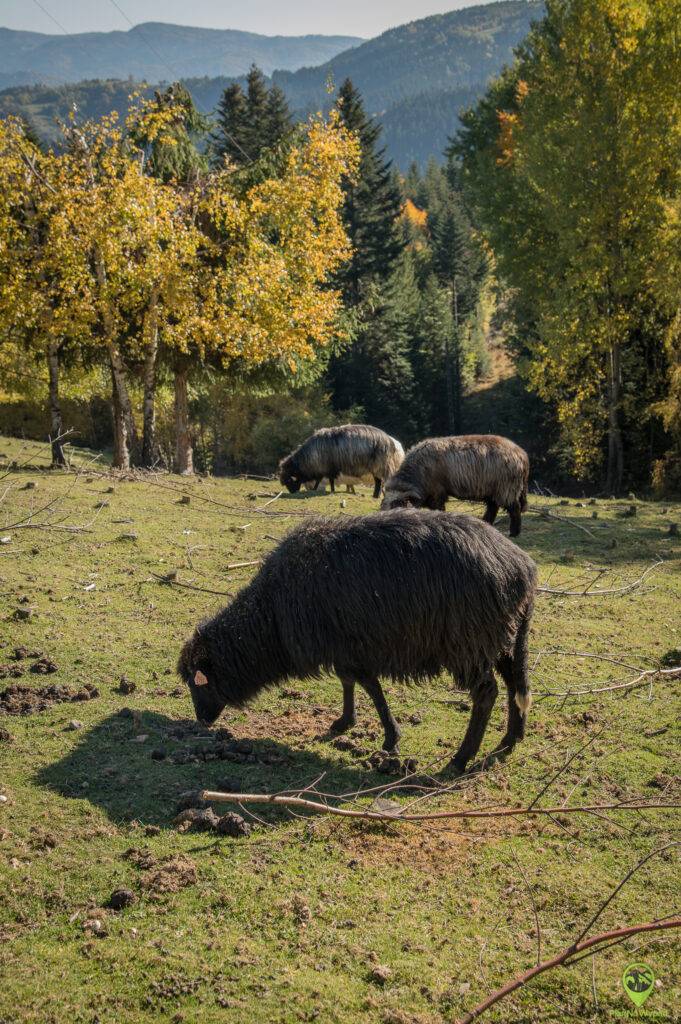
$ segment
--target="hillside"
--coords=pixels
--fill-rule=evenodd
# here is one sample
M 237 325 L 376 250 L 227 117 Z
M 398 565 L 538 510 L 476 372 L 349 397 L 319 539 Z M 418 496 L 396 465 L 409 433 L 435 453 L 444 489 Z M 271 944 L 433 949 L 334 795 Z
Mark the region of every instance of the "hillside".
M 405 170 L 413 160 L 423 164 L 432 156 L 440 157 L 456 125 L 458 112 L 476 101 L 490 79 L 512 58 L 514 49 L 526 35 L 531 22 L 543 13 L 541 0 L 508 0 L 427 18 L 395 28 L 370 41 L 344 51 L 316 67 L 305 67 L 295 72 L 286 71 L 281 60 L 271 77 L 285 92 L 291 106 L 299 116 L 330 105 L 332 99 L 326 87 L 330 79 L 338 87 L 346 77 L 351 77 L 362 93 L 368 110 L 383 122 L 387 151 L 398 166 Z M 113 108 L 123 112 L 133 83 L 110 80 L 98 82 L 95 77 L 117 79 L 125 75 L 150 82 L 167 81 L 170 75 L 167 65 L 156 74 L 137 71 L 111 57 L 88 74 L 93 80 L 66 86 L 42 86 L 7 89 L 0 94 L 0 116 L 15 112 L 29 118 L 43 137 L 53 139 L 55 115 L 63 118 L 75 101 L 83 116 L 97 116 Z M 155 47 L 180 74 L 203 112 L 214 110 L 231 76 L 237 77 L 253 59 L 267 72 L 272 72 L 271 53 L 265 60 L 250 49 L 249 56 L 238 70 L 228 71 L 225 53 L 219 74 L 209 62 L 203 63 L 199 72 L 182 70 L 193 65 L 189 50 L 180 57 L 173 48 L 179 31 L 211 37 L 230 34 L 201 30 L 181 30 L 175 26 L 153 26 L 171 32 Z M 34 33 L 16 33 L 21 52 L 34 45 Z M 256 42 L 292 46 L 297 40 L 273 40 L 247 36 Z M 130 37 L 132 33 L 105 34 Z M 231 33 L 243 41 L 244 33 Z M 15 56 L 15 62 L 28 58 Z
M 198 76 L 237 76 L 246 72 L 252 63 L 257 63 L 268 75 L 276 68 L 293 70 L 302 66 L 319 64 L 361 41 L 355 37 L 311 35 L 302 37 L 271 37 L 231 30 L 217 30 L 158 23 L 145 23 L 126 31 L 69 35 L 51 35 L 0 29 L 0 87 L 27 84 L 77 82 L 84 79 L 132 78 L 154 82 L 170 77 L 179 78 Z
M 502 2 L 467 8 L 405 24 L 336 57 L 316 68 L 303 68 L 296 72 L 277 71 L 272 79 L 284 89 L 292 105 L 298 109 L 305 109 L 323 102 L 327 82 L 331 80 L 338 84 L 349 76 L 362 93 L 367 106 L 375 113 L 382 114 L 395 103 L 428 92 L 477 87 L 499 72 L 504 63 L 511 59 L 514 47 L 524 38 L 531 22 L 541 14 L 544 5 L 538 0 L 506 0 Z

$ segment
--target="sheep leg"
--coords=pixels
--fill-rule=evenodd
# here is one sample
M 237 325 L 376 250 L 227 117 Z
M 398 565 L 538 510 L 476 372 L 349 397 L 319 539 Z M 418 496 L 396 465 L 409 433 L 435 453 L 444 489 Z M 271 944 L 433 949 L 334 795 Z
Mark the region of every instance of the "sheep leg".
M 522 520 L 520 504 L 515 502 L 509 506 L 508 510 L 511 522 L 510 523 L 510 529 L 509 533 L 510 537 L 517 537 L 521 532 L 521 524 Z
M 342 733 L 356 724 L 355 693 L 355 684 L 354 680 L 347 678 L 341 678 L 343 690 L 343 709 L 341 717 L 334 721 L 330 727 L 330 731 L 337 733 Z
M 400 730 L 390 710 L 378 679 L 374 678 L 359 678 L 360 684 L 372 700 L 384 729 L 384 740 L 383 749 L 387 751 L 393 751 L 397 749 L 400 736 Z
M 491 525 L 494 524 L 499 511 L 499 505 L 494 501 L 490 499 L 486 499 L 486 510 L 482 520 Z
M 374 487 L 373 498 L 377 499 L 380 497 L 382 485 L 382 481 L 380 478 L 374 477 Z
M 313 490 L 317 491 L 321 483 L 322 478 L 317 478 L 314 483 Z
M 332 494 L 335 493 L 335 479 L 334 475 L 329 477 L 330 487 L 330 491 Z
M 473 704 L 469 724 L 464 738 L 458 751 L 450 763 L 451 767 L 459 773 L 463 773 L 468 762 L 475 757 L 479 749 L 486 730 L 497 695 L 498 690 L 496 680 L 490 670 L 471 689 Z
M 511 751 L 516 743 L 524 738 L 527 717 L 532 701 L 528 672 L 528 639 L 530 619 L 530 612 L 526 614 L 518 630 L 513 653 L 502 655 L 497 664 L 497 668 L 506 684 L 508 696 L 508 722 L 506 734 L 497 747 L 497 751 Z
M 510 753 L 518 741 L 524 739 L 525 727 L 525 718 L 520 709 L 516 700 L 517 689 L 514 671 L 514 658 L 508 655 L 503 655 L 497 664 L 497 668 L 506 685 L 508 697 L 508 719 L 506 733 L 494 752 L 500 752 L 504 751 Z

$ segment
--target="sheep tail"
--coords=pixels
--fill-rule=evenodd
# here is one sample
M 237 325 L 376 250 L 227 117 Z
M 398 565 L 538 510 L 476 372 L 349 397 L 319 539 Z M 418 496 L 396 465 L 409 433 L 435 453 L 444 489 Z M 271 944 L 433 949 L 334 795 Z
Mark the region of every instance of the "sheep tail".
M 532 706 L 532 695 L 530 689 L 528 670 L 528 643 L 530 623 L 532 612 L 532 601 L 527 609 L 526 609 L 516 636 L 513 657 L 513 674 L 515 686 L 515 702 L 522 715 L 526 717 Z

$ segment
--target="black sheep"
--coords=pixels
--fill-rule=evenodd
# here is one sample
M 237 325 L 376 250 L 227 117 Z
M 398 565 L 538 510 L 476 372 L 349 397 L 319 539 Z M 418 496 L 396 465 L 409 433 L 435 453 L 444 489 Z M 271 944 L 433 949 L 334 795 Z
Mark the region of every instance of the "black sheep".
M 524 552 L 483 522 L 464 516 L 414 509 L 402 509 L 360 518 L 311 519 L 290 533 L 265 561 L 257 575 L 222 612 L 199 626 L 180 654 L 178 670 L 189 686 L 198 719 L 210 725 L 226 706 L 243 706 L 263 689 L 291 678 L 313 677 L 323 670 L 337 672 L 343 687 L 343 713 L 333 727 L 342 732 L 355 724 L 354 687 L 358 682 L 372 698 L 385 730 L 385 750 L 396 749 L 400 733 L 379 683 L 380 677 L 418 682 L 446 670 L 471 694 L 473 705 L 468 731 L 452 763 L 460 772 L 479 749 L 498 692 L 493 670 L 499 671 L 508 689 L 508 728 L 498 749 L 511 749 L 522 737 L 531 700 L 527 672 L 527 642 L 536 584 L 536 566 Z

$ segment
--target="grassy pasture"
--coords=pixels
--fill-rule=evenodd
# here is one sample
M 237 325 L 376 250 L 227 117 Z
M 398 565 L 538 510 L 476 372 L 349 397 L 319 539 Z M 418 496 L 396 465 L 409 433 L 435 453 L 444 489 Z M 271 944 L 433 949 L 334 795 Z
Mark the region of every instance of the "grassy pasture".
M 31 464 L 0 479 L 0 558 L 0 663 L 9 665 L 16 645 L 39 650 L 59 666 L 54 675 L 0 679 L 0 690 L 16 682 L 33 686 L 95 684 L 100 696 L 80 704 L 59 703 L 31 716 L 0 716 L 12 739 L 0 745 L 0 895 L 0 1020 L 5 1024 L 303 1021 L 436 1024 L 457 1019 L 490 991 L 537 960 L 537 916 L 543 957 L 570 943 L 617 881 L 647 852 L 681 837 L 679 812 L 457 822 L 441 829 L 262 813 L 248 839 L 179 831 L 172 821 L 180 792 L 235 781 L 247 792 L 271 791 L 303 785 L 324 774 L 323 789 L 338 794 L 391 781 L 362 764 L 382 735 L 373 711 L 360 695 L 355 751 L 339 750 L 324 735 L 340 707 L 340 684 L 333 678 L 295 682 L 218 722 L 253 744 L 254 755 L 242 762 L 191 759 L 202 738 L 173 732 L 192 712 L 173 672 L 179 647 L 197 620 L 229 599 L 210 591 L 235 592 L 256 569 L 227 567 L 259 559 L 306 512 L 361 515 L 376 508 L 369 492 L 281 498 L 259 514 L 272 485 L 251 480 L 121 481 L 93 468 L 79 476 L 41 471 L 46 452 L 0 438 L 0 478 L 18 453 Z M 470 779 L 438 802 L 438 807 L 527 804 L 574 751 L 593 739 L 541 799 L 547 805 L 681 798 L 681 695 L 678 681 L 654 681 L 650 688 L 551 698 L 541 692 L 604 688 L 626 681 L 681 647 L 681 539 L 668 535 L 669 521 L 681 522 L 681 505 L 636 502 L 636 516 L 623 516 L 631 501 L 561 506 L 558 501 L 534 499 L 571 523 L 527 514 L 520 544 L 539 562 L 541 582 L 555 589 L 618 589 L 635 580 L 658 558 L 663 564 L 640 585 L 626 594 L 574 597 L 540 594 L 532 634 L 534 703 L 527 740 L 510 759 Z M 596 960 L 546 974 L 482 1019 L 498 1022 L 618 1021 L 635 1015 L 619 981 L 631 961 L 649 962 L 659 982 L 645 1009 L 653 1020 L 681 1020 L 681 937 L 670 933 L 609 949 Z M 426 766 L 456 747 L 467 722 L 467 701 L 443 678 L 425 687 L 387 686 L 388 700 L 403 725 L 402 752 Z M 669 915 L 681 907 L 680 853 L 674 848 L 650 861 L 603 913 L 601 930 Z M 34 522 L 87 526 L 86 532 L 10 526 L 55 500 Z M 117 913 L 104 908 L 112 891 L 123 886 L 136 893 L 134 905 Z M 490 750 L 503 730 L 504 701 L 500 696 L 484 746 Z M 132 694 L 120 693 L 121 675 L 137 684 Z M 83 924 L 101 920 L 102 935 Z M 177 571 L 172 584 L 158 578 Z

